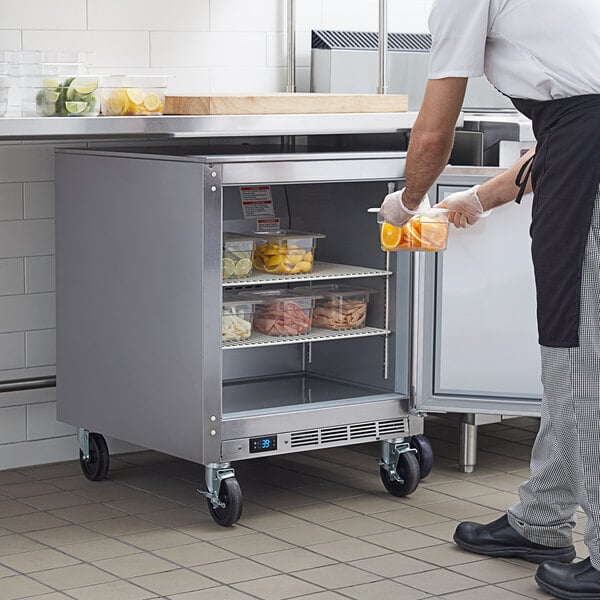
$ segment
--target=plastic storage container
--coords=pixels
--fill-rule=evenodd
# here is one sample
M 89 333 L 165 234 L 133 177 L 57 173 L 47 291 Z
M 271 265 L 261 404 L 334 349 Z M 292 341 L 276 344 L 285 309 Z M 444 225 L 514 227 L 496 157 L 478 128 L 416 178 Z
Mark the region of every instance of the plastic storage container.
M 235 341 L 241 341 L 249 338 L 251 333 L 255 301 L 242 298 L 237 294 L 230 292 L 224 292 L 222 304 L 222 342 Z
M 305 295 L 320 294 L 321 298 L 316 299 L 312 317 L 312 326 L 333 330 L 343 330 L 360 328 L 365 325 L 368 304 L 370 295 L 377 292 L 374 290 L 349 285 L 333 284 L 324 284 L 322 285 L 296 287 L 292 291 Z
M 98 77 L 78 76 L 61 77 L 45 76 L 32 86 L 35 99 L 35 107 L 37 116 L 98 116 L 100 108 L 100 81 Z
M 414 216 L 407 224 L 400 228 L 394 226 L 379 219 L 381 248 L 385 251 L 427 251 L 434 252 L 446 250 L 449 224 L 447 216 L 447 209 L 440 209 L 432 208 L 427 213 Z
M 146 76 L 116 76 L 104 78 L 101 109 L 103 115 L 113 116 L 154 115 L 162 115 L 164 110 L 165 93 L 168 82 L 167 76 L 150 75 Z
M 223 232 L 223 249 L 222 266 L 223 280 L 235 279 L 249 276 L 252 272 L 252 264 L 254 253 L 255 241 L 254 237 L 236 233 Z
M 54 95 L 69 88 L 71 82 L 76 78 L 84 78 L 86 74 L 86 64 L 87 52 L 79 51 L 18 51 L 14 53 L 14 73 L 17 78 L 17 86 L 21 101 L 21 113 L 25 116 L 65 116 L 78 115 L 93 116 L 98 114 L 99 108 L 98 97 L 94 98 L 96 107 L 90 108 L 91 104 L 88 98 L 83 100 L 71 98 L 71 102 L 81 102 L 81 104 L 72 104 L 70 112 L 66 110 L 64 94 L 60 99 Z M 97 89 L 99 83 L 95 77 Z
M 310 332 L 311 328 L 313 309 L 318 293 L 311 296 L 299 294 L 289 289 L 272 289 L 270 290 L 257 290 L 240 292 L 239 296 L 256 302 L 253 328 L 256 332 L 272 336 L 292 336 L 305 334 Z
M 312 272 L 316 243 L 316 239 L 326 237 L 322 234 L 287 230 L 275 232 L 258 232 L 254 234 L 259 238 L 256 243 L 253 266 L 258 270 L 279 275 L 290 275 Z

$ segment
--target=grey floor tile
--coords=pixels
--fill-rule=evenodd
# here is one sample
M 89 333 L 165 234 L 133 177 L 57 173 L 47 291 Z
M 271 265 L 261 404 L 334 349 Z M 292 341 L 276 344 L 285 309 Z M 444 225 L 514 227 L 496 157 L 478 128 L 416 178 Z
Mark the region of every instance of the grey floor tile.
M 234 588 L 255 596 L 263 600 L 282 600 L 323 590 L 322 588 L 309 582 L 298 579 L 289 575 L 278 575 L 271 577 L 234 584 Z
M 2 600 L 13 600 L 23 598 L 30 596 L 45 594 L 53 591 L 51 588 L 25 575 L 14 576 L 3 578 L 1 582 Z
M 57 590 L 62 591 L 86 585 L 92 585 L 109 581 L 115 580 L 116 577 L 89 564 L 81 563 L 75 565 L 51 569 L 44 571 L 37 571 L 31 574 L 32 578 Z
M 327 589 L 335 589 L 372 582 L 381 579 L 378 575 L 361 570 L 346 564 L 337 564 L 333 565 L 315 568 L 295 573 L 295 576 L 320 586 Z
M 386 580 L 369 583 L 357 586 L 343 588 L 341 592 L 345 595 L 356 600 L 397 600 L 401 598 L 403 600 L 421 600 L 430 596 L 428 594 L 393 581 Z
M 77 600 L 146 600 L 157 597 L 155 593 L 141 588 L 123 580 L 117 580 L 117 581 L 81 587 L 68 590 L 69 595 Z
M 264 578 L 279 574 L 276 570 L 249 559 L 242 558 L 233 559 L 205 564 L 195 567 L 190 567 L 195 571 L 219 582 L 223 584 L 228 584 L 237 583 L 254 579 Z

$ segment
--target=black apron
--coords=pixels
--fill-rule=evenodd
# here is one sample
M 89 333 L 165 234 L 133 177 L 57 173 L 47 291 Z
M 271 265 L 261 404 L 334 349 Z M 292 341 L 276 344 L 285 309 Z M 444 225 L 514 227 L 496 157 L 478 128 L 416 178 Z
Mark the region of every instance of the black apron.
M 536 284 L 539 344 L 551 347 L 575 347 L 579 345 L 579 325 L 581 274 L 585 248 L 590 227 L 595 198 L 600 184 L 600 93 L 548 101 L 512 99 L 517 109 L 532 120 L 537 143 L 536 153 L 531 166 L 531 173 L 534 196 L 531 227 L 532 253 Z M 526 177 L 520 177 L 524 189 Z

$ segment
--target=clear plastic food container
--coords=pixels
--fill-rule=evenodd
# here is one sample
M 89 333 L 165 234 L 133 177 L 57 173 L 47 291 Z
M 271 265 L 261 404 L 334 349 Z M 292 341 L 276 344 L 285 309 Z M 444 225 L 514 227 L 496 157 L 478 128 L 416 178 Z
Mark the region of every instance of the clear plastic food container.
M 288 289 L 274 289 L 270 290 L 257 290 L 240 292 L 240 297 L 256 301 L 253 329 L 257 332 L 272 336 L 292 336 L 305 334 L 311 331 L 312 314 L 317 294 L 311 296 L 298 294 Z
M 31 104 L 35 105 L 35 115 L 40 116 L 70 116 L 83 117 L 98 116 L 100 108 L 100 81 L 98 77 L 86 76 L 71 76 L 67 77 L 45 76 L 41 78 L 32 78 L 29 86 L 22 88 L 23 110 L 28 113 L 32 110 Z
M 384 251 L 423 251 L 436 252 L 446 250 L 449 224 L 447 214 L 447 209 L 439 209 L 433 208 L 421 215 L 416 215 L 403 227 L 399 228 L 378 219 L 380 230 L 380 238 L 381 246 Z
M 224 280 L 241 278 L 249 276 L 252 272 L 252 263 L 254 254 L 255 238 L 251 236 L 236 233 L 224 232 L 223 238 L 222 276 Z
M 168 77 L 159 75 L 135 76 L 115 76 L 105 78 L 103 84 L 101 110 L 102 114 L 107 116 L 162 115 L 164 110 L 165 93 L 168 82 Z
M 253 265 L 255 269 L 269 273 L 284 275 L 290 275 L 312 272 L 316 243 L 316 239 L 325 238 L 324 234 L 293 231 L 289 230 L 274 232 L 258 232 L 254 234 L 259 238 L 256 243 Z
M 234 293 L 230 292 L 224 292 L 222 304 L 222 341 L 240 341 L 248 339 L 251 334 L 254 311 L 255 301 L 245 299 Z
M 347 285 L 335 284 L 324 284 L 322 285 L 296 287 L 292 291 L 305 295 L 320 294 L 321 298 L 316 299 L 312 317 L 312 326 L 334 330 L 344 330 L 364 327 L 366 319 L 368 302 L 371 294 L 376 293 L 376 290 Z

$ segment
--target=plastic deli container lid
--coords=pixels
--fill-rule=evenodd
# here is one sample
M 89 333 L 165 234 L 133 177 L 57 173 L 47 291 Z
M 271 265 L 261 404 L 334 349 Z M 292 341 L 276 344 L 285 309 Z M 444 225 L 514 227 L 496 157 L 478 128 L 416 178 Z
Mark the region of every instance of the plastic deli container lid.
M 102 77 L 90 75 L 46 75 L 24 78 L 19 87 L 23 89 L 30 88 L 52 90 L 72 88 L 76 90 L 79 89 L 81 94 L 85 94 L 93 92 L 102 85 Z
M 353 286 L 338 284 L 322 284 L 324 285 L 306 286 L 301 286 L 293 288 L 293 291 L 305 295 L 312 295 L 317 294 L 324 298 L 332 298 L 349 297 L 363 295 L 367 295 L 377 293 L 377 290 L 370 288 L 362 288 L 357 286 Z
M 253 234 L 242 234 L 234 232 L 223 232 L 223 242 L 256 242 L 256 236 Z
M 117 76 L 113 76 L 105 77 L 103 81 L 103 86 L 110 88 L 132 87 L 139 88 L 166 88 L 168 85 L 168 80 L 169 76 L 165 75 L 119 75 Z
M 223 293 L 222 303 L 223 307 L 230 306 L 249 305 L 253 305 L 261 302 L 259 300 L 255 300 L 243 297 L 238 294 L 238 293 L 227 291 Z
M 296 293 L 294 290 L 286 289 L 272 289 L 268 290 L 255 290 L 239 292 L 239 297 L 246 298 L 262 303 L 279 302 L 289 300 L 296 301 L 309 299 L 310 300 L 318 299 L 323 297 L 322 295 L 317 293 L 308 295 Z
M 325 238 L 326 236 L 320 233 L 314 233 L 290 230 L 278 230 L 280 231 L 266 232 L 253 232 L 253 235 L 261 239 L 272 240 L 302 239 L 308 239 Z

